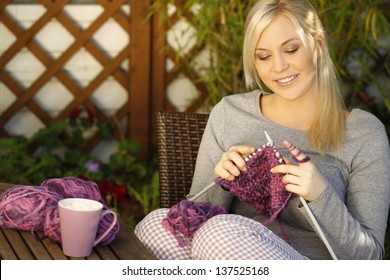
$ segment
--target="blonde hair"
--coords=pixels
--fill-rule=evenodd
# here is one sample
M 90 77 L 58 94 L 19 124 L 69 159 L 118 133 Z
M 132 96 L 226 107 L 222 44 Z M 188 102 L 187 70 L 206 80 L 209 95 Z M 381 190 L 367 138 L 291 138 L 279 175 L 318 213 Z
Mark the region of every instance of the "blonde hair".
M 266 27 L 279 15 L 283 15 L 289 18 L 295 26 L 300 39 L 313 56 L 313 62 L 316 67 L 316 71 L 319 94 L 316 113 L 310 128 L 307 132 L 308 139 L 313 148 L 322 154 L 330 150 L 339 150 L 342 146 L 345 128 L 345 107 L 343 97 L 340 88 L 337 74 L 328 49 L 324 29 L 318 16 L 312 5 L 305 0 L 261 0 L 255 4 L 248 14 L 245 24 L 245 34 L 243 48 L 243 63 L 246 86 L 250 89 L 258 88 L 262 90 L 262 82 L 256 70 L 255 63 L 255 50 L 259 37 Z

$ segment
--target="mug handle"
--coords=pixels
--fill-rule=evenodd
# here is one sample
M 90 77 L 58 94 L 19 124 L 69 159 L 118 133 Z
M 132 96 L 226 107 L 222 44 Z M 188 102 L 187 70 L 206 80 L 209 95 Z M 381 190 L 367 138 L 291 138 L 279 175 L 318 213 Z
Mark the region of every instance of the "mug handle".
M 110 232 L 115 225 L 117 221 L 117 217 L 115 212 L 111 210 L 104 210 L 102 213 L 101 219 L 99 220 L 103 219 L 104 216 L 110 214 L 112 214 L 114 218 L 111 224 L 106 230 L 106 231 L 99 236 L 95 241 L 93 246 L 95 246 Z

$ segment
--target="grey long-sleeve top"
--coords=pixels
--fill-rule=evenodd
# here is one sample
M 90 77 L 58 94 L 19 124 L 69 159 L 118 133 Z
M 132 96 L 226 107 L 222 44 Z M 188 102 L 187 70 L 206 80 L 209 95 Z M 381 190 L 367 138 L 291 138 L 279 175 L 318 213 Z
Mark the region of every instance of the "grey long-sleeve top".
M 343 149 L 338 154 L 330 152 L 323 157 L 311 148 L 303 131 L 288 128 L 266 119 L 262 114 L 259 104 L 261 93 L 255 90 L 254 92 L 232 95 L 224 98 L 212 109 L 200 146 L 191 190 L 188 197 L 193 196 L 213 181 L 215 167 L 224 152 L 234 145 L 249 145 L 257 148 L 266 142 L 264 131 L 265 129 L 278 147 L 282 147 L 282 141 L 287 140 L 293 143 L 309 156 L 327 182 L 327 187 L 320 198 L 308 204 L 338 259 L 379 259 L 383 256 L 385 234 L 390 200 L 390 159 L 389 142 L 383 125 L 374 115 L 359 109 L 352 110 L 346 122 L 346 134 Z M 281 222 L 293 247 L 302 254 L 311 259 L 330 259 L 331 257 L 327 249 L 314 230 L 305 209 L 299 204 L 299 199 L 295 197 L 282 212 Z M 231 212 L 252 218 L 260 222 L 267 219 L 246 203 L 239 200 L 217 185 L 202 196 L 200 200 L 222 205 Z M 276 219 L 268 228 L 284 238 Z

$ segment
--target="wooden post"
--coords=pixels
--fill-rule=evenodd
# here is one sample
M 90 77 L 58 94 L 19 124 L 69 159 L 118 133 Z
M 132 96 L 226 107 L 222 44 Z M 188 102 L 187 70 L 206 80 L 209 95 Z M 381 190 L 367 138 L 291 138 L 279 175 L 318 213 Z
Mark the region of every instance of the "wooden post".
M 166 59 L 165 48 L 166 45 L 165 36 L 166 27 L 164 23 L 160 21 L 161 13 L 165 13 L 167 11 L 159 11 L 154 13 L 152 20 L 152 62 L 151 77 L 152 81 L 151 86 L 151 109 L 150 114 L 151 118 L 150 131 L 151 145 L 156 147 L 156 117 L 157 111 L 161 110 L 166 109 L 166 74 L 165 63 Z
M 131 6 L 131 13 L 130 17 L 132 22 L 137 24 L 131 24 L 131 33 L 130 38 L 131 44 L 129 72 L 129 105 L 128 122 L 129 138 L 141 142 L 142 148 L 141 157 L 146 158 L 149 152 L 149 147 L 150 105 L 149 101 L 150 97 L 150 85 L 151 81 L 150 77 L 151 33 L 151 26 L 150 21 L 147 17 L 149 8 L 152 0 L 145 0 L 141 1 L 135 0 L 130 0 Z

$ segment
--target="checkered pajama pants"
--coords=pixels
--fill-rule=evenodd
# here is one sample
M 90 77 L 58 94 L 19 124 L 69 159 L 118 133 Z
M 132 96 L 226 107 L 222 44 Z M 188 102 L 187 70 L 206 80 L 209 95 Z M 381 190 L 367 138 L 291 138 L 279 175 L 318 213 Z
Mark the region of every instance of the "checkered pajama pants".
M 294 260 L 302 260 L 307 258 L 299 253 L 278 236 L 260 223 L 254 220 L 239 215 L 229 214 L 224 214 L 215 216 L 208 220 L 195 234 L 190 244 L 184 247 L 179 247 L 176 238 L 166 229 L 162 225 L 162 221 L 167 215 L 169 209 L 163 208 L 154 211 L 147 215 L 135 228 L 135 234 L 146 247 L 155 255 L 157 259 L 164 259 L 168 260 L 179 259 L 183 260 L 190 259 L 231 260 L 267 259 Z

